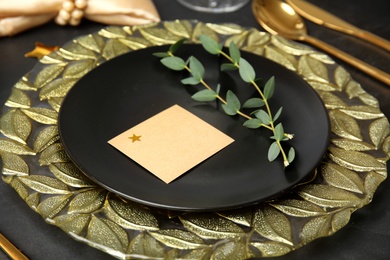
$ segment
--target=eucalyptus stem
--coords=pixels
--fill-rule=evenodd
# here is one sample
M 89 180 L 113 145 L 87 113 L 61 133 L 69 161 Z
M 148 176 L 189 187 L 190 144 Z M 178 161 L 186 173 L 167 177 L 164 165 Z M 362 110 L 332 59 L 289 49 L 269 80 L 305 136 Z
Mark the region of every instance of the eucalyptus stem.
M 249 81 L 253 87 L 254 85 L 254 87 L 259 94 L 261 98 L 264 102 L 267 112 L 270 117 L 270 128 L 269 126 L 264 124 L 261 126 L 265 126 L 272 131 L 275 136 L 275 129 L 273 117 L 268 101 L 269 100 L 265 97 L 263 92 L 258 85 L 254 80 Z M 276 140 L 276 142 L 282 155 L 285 166 L 289 166 L 289 162 L 285 152 L 279 140 Z M 234 61 L 228 54 L 221 50 L 220 51 L 219 53 L 235 66 L 238 70 L 240 67 L 239 63 L 235 62 Z M 288 137 L 290 135 L 285 133 L 284 135 Z M 248 117 L 246 118 L 250 119 L 252 118 Z
M 259 79 L 256 79 L 256 73 L 253 67 L 246 60 L 242 58 L 239 50 L 236 45 L 232 42 L 229 47 L 229 54 L 223 51 L 221 44 L 207 36 L 201 34 L 200 39 L 205 50 L 214 55 L 221 55 L 230 62 L 221 65 L 221 70 L 238 70 L 242 80 L 247 83 L 251 84 L 259 94 L 260 98 L 253 98 L 249 99 L 242 105 L 237 96 L 230 90 L 227 91 L 225 99 L 219 93 L 219 86 L 214 90 L 204 79 L 205 69 L 199 60 L 191 55 L 186 62 L 181 57 L 175 56 L 174 52 L 184 43 L 185 39 L 180 40 L 171 46 L 167 52 L 153 54 L 160 57 L 163 64 L 170 69 L 179 71 L 186 70 L 191 76 L 181 80 L 182 84 L 189 85 L 202 85 L 205 89 L 197 92 L 191 97 L 195 100 L 203 102 L 218 100 L 222 103 L 221 106 L 226 114 L 233 116 L 238 115 L 246 119 L 244 126 L 252 129 L 263 127 L 269 130 L 274 134 L 270 137 L 275 140 L 270 146 L 268 152 L 268 160 L 273 161 L 281 154 L 283 158 L 283 163 L 286 168 L 295 158 L 295 150 L 291 146 L 287 156 L 281 142 L 292 139 L 293 135 L 285 133 L 282 123 L 274 124 L 283 111 L 281 107 L 273 116 L 268 100 L 273 96 L 275 83 L 273 77 L 265 84 L 262 90 L 258 83 Z M 241 108 L 249 108 L 256 109 L 250 114 L 255 116 L 255 118 L 243 112 Z M 260 108 L 264 106 L 265 110 Z

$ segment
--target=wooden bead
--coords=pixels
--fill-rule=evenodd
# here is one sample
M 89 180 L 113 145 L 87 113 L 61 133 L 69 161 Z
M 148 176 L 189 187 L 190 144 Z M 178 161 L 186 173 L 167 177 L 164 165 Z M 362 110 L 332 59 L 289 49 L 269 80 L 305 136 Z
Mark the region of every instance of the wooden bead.
M 81 20 L 79 19 L 72 18 L 69 20 L 69 24 L 72 26 L 75 26 L 79 25 Z
M 75 2 L 74 2 L 76 7 L 79 9 L 85 9 L 87 5 L 87 0 L 75 0 Z
M 55 22 L 59 25 L 63 26 L 67 24 L 67 20 L 64 20 L 62 17 L 58 16 L 55 18 Z
M 75 6 L 73 2 L 74 1 L 67 0 L 65 1 L 64 1 L 62 5 L 62 9 L 67 11 L 70 12 L 75 8 Z
M 64 20 L 69 20 L 71 16 L 71 14 L 67 11 L 63 9 L 60 10 L 58 15 Z
M 72 18 L 77 19 L 81 19 L 83 17 L 84 13 L 83 11 L 79 9 L 76 9 L 72 11 L 71 16 Z

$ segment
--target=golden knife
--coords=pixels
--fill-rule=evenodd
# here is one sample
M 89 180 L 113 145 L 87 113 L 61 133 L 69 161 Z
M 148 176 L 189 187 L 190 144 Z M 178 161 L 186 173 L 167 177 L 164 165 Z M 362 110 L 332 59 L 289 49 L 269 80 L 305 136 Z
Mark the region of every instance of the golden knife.
M 320 8 L 306 1 L 300 0 L 286 0 L 287 3 L 292 6 L 295 11 L 307 19 L 315 23 L 329 28 L 338 31 L 360 38 L 378 46 L 390 52 L 390 41 L 382 38 L 367 31 L 360 29 L 353 25 Z
M 28 260 L 28 258 L 21 252 L 4 236 L 0 233 L 0 248 L 3 249 L 6 254 L 14 260 Z

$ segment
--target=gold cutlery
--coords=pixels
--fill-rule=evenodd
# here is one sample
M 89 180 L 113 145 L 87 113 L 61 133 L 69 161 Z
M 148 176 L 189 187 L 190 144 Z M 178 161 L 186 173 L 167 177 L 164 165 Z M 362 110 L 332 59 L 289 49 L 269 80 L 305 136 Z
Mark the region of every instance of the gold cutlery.
M 348 34 L 359 38 L 365 40 L 382 48 L 390 52 L 390 43 L 389 41 L 367 31 L 361 29 L 347 22 L 324 10 L 306 1 L 300 0 L 285 0 L 297 13 L 301 15 L 305 18 L 314 23 L 324 26 L 328 28 Z
M 294 10 L 291 6 L 279 0 L 254 0 L 252 7 L 255 17 L 264 29 L 273 34 L 278 34 L 288 39 L 302 41 L 304 41 L 315 46 L 344 61 L 388 85 L 390 85 L 390 74 L 386 73 L 342 51 L 307 34 L 307 29 L 303 20 Z
M 11 259 L 18 260 L 28 260 L 28 258 L 11 243 L 5 236 L 0 233 L 0 246 L 1 248 L 7 255 L 11 257 Z

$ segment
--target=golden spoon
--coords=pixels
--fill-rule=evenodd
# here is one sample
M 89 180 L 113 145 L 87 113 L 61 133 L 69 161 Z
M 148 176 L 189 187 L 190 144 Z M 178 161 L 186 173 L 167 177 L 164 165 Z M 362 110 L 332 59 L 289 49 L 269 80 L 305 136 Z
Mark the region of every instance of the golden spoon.
M 279 0 L 254 0 L 252 6 L 255 17 L 264 29 L 273 34 L 278 34 L 288 39 L 295 40 L 304 41 L 317 47 L 361 70 L 371 76 L 389 85 L 390 85 L 390 75 L 334 47 L 328 44 L 308 35 L 306 26 L 300 16 L 295 12 L 291 6 Z

